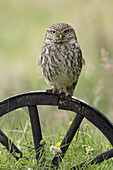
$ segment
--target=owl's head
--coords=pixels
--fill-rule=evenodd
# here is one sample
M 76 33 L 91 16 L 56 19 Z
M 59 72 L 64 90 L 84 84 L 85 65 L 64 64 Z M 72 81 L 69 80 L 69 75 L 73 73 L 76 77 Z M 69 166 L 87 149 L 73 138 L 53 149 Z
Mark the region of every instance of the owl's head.
M 45 40 L 47 40 L 49 42 L 58 43 L 69 42 L 75 40 L 73 41 L 77 40 L 74 29 L 68 24 L 62 23 L 59 23 L 51 25 L 48 29 L 47 27 L 46 33 L 46 37 Z

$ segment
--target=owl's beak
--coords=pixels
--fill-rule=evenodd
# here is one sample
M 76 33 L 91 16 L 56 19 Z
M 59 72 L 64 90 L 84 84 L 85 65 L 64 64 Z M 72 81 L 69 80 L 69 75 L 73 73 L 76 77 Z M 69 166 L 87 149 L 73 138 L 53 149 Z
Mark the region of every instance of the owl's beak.
M 60 39 L 61 41 L 62 39 L 62 35 L 61 33 L 59 37 Z

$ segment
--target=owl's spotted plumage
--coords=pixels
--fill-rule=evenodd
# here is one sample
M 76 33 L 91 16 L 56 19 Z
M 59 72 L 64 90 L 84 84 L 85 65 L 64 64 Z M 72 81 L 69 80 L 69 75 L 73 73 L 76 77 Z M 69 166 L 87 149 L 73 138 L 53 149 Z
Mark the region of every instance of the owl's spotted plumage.
M 37 61 L 38 65 L 41 65 L 43 74 L 47 83 L 50 83 L 52 86 L 52 88 L 47 90 L 55 93 L 64 93 L 67 95 L 73 95 L 74 90 L 80 74 L 84 60 L 81 52 L 80 47 L 78 44 L 75 32 L 73 28 L 68 24 L 62 23 L 56 23 L 58 24 L 54 24 L 48 28 L 47 27 L 46 34 L 44 44 L 42 48 L 41 55 Z

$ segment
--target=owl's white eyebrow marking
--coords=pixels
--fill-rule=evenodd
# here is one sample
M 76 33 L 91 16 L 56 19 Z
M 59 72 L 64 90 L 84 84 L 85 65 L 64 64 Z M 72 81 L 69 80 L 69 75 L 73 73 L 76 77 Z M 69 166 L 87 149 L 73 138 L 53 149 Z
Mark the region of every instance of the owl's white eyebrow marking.
M 47 28 L 46 31 L 55 31 L 57 30 L 53 29 Z
M 65 29 L 64 28 L 63 32 L 66 30 L 71 30 L 72 28 L 73 27 L 69 27 Z
M 46 29 L 46 31 L 51 31 L 49 32 L 54 31 L 58 33 L 62 33 L 61 32 L 52 28 L 53 29 L 48 29 L 50 28 Z

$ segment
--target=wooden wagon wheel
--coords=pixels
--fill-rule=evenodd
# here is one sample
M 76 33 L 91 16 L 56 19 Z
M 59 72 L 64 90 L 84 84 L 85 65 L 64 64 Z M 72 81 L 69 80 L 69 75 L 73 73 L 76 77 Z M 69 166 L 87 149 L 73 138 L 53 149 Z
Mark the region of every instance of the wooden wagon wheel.
M 62 160 L 76 132 L 84 117 L 98 128 L 106 137 L 110 142 L 113 146 L 113 125 L 106 116 L 87 103 L 81 100 L 74 97 L 70 97 L 70 98 L 58 94 L 54 94 L 43 91 L 32 91 L 34 92 L 30 92 L 22 94 L 17 95 L 4 100 L 0 103 L 0 117 L 16 109 L 24 107 L 28 107 L 31 123 L 34 142 L 36 154 L 37 164 L 41 157 L 44 152 L 44 147 L 40 145 L 40 141 L 42 140 L 42 136 L 40 122 L 37 107 L 37 105 L 47 105 L 58 106 L 58 109 L 69 110 L 77 113 L 63 140 L 61 144 L 61 149 L 62 153 L 56 154 L 53 159 L 51 163 L 51 167 L 57 169 L 59 166 L 59 164 Z M 17 160 L 23 157 L 23 153 L 16 147 L 14 143 L 13 144 L 9 138 L 0 130 L 0 141 L 7 149 L 16 159 Z M 94 158 L 90 159 L 89 163 L 87 160 L 87 165 L 90 163 L 90 165 L 96 164 L 101 162 L 112 157 L 113 157 L 113 149 L 107 151 L 102 153 Z M 86 160 L 78 165 L 72 167 L 69 169 L 79 169 L 79 167 L 83 167 L 84 163 L 86 166 Z M 45 169 L 50 169 L 47 165 Z M 15 153 L 19 153 L 19 158 L 17 154 Z M 28 160 L 27 156 L 25 159 Z M 41 152 L 38 151 L 41 149 Z M 9 146 L 10 143 L 10 148 Z

